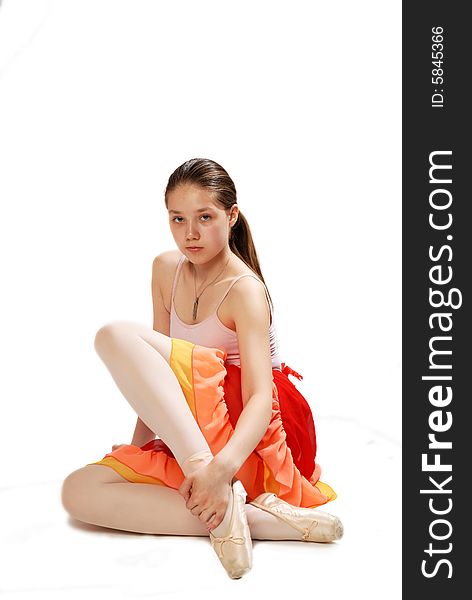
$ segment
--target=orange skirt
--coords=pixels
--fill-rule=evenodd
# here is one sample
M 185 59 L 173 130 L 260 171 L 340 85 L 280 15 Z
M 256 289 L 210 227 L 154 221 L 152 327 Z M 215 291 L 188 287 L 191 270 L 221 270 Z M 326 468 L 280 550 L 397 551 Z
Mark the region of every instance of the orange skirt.
M 235 475 L 242 483 L 247 493 L 247 503 L 264 492 L 273 492 L 280 498 L 295 506 L 306 507 L 317 507 L 335 499 L 336 495 L 330 486 L 318 480 L 322 471 L 317 463 L 309 479 L 302 475 L 294 462 L 286 437 L 281 417 L 278 390 L 273 378 L 271 421 L 263 437 Z M 189 406 L 213 454 L 217 454 L 226 444 L 234 432 L 225 398 L 224 387 L 227 370 L 225 366 L 226 353 L 221 349 L 202 346 L 177 338 L 172 338 L 170 365 L 179 382 Z M 158 439 L 141 446 L 125 445 L 106 455 L 99 461 L 92 463 L 111 467 L 129 482 L 163 485 L 177 490 L 186 478 L 172 453 L 162 440 Z

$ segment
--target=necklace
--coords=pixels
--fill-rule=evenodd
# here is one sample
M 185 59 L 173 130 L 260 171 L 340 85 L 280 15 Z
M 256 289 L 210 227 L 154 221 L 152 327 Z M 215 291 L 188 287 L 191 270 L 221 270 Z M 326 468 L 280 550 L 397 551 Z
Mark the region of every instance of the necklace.
M 194 270 L 194 279 L 195 295 L 195 299 L 193 307 L 193 320 L 195 321 L 197 317 L 198 306 L 199 300 L 202 294 L 208 286 L 212 284 L 223 272 L 226 268 L 228 264 L 231 257 L 231 255 L 220 273 L 208 284 L 203 288 L 198 296 L 197 297 L 196 288 L 196 280 L 195 267 Z

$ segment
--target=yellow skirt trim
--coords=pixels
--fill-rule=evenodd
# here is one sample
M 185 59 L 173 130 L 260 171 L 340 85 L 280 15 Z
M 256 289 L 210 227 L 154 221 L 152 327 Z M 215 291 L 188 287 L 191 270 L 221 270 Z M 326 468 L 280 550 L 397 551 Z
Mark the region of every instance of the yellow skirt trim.
M 178 380 L 184 393 L 187 402 L 195 419 L 197 419 L 195 403 L 195 396 L 193 386 L 193 374 L 192 369 L 193 365 L 192 356 L 194 344 L 178 338 L 171 338 L 172 341 L 170 359 L 170 365 Z
M 159 479 L 154 477 L 138 473 L 126 465 L 117 460 L 116 458 L 109 456 L 99 461 L 92 463 L 87 463 L 90 464 L 102 465 L 110 467 L 130 482 L 135 483 L 143 483 L 165 485 L 165 483 Z
M 327 484 L 319 480 L 318 480 L 315 485 L 320 491 L 320 492 L 328 498 L 327 502 L 335 500 L 337 497 L 337 495 L 331 487 Z

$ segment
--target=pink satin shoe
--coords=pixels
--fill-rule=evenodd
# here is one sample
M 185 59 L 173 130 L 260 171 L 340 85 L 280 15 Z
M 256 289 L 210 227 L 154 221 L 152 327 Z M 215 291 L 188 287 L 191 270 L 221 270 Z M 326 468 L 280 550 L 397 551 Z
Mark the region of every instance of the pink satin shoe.
M 232 484 L 233 505 L 231 521 L 228 535 L 223 537 L 216 537 L 210 530 L 210 541 L 222 564 L 231 578 L 234 579 L 240 578 L 252 568 L 252 543 L 249 526 L 247 520 L 245 505 L 247 494 L 245 489 L 241 481 L 237 480 Z
M 328 542 L 341 539 L 343 535 L 343 526 L 339 518 L 328 513 L 312 508 L 298 507 L 294 506 L 279 498 L 273 493 L 266 492 L 260 495 L 249 503 L 277 517 L 290 525 L 301 533 L 301 537 L 303 541 L 312 542 Z

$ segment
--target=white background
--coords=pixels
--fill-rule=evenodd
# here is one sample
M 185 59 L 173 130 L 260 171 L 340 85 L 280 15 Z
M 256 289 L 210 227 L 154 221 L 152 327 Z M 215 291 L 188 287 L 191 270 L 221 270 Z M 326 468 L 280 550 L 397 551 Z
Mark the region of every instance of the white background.
M 190 560 L 197 550 L 190 542 L 206 544 L 198 564 L 202 583 L 217 570 L 228 595 L 266 590 L 275 562 L 293 565 L 271 595 L 330 593 L 331 597 L 400 598 L 401 282 L 401 2 L 241 1 L 168 2 L 107 0 L 5 1 L 0 6 L 0 254 L 2 279 L 1 340 L 1 397 L 2 499 L 9 510 L 9 567 L 0 586 L 17 597 L 67 597 L 132 597 L 164 590 L 156 584 L 156 573 L 166 574 L 166 596 L 182 598 L 189 589 L 211 589 L 179 575 L 184 543 Z M 130 443 L 136 417 L 92 347 L 96 330 L 111 319 L 127 319 L 152 325 L 151 267 L 154 256 L 174 247 L 162 194 L 171 171 L 192 157 L 209 157 L 223 165 L 236 183 L 239 207 L 249 221 L 264 276 L 274 302 L 281 359 L 305 377 L 294 382 L 313 407 L 323 478 L 340 496 L 328 509 L 345 520 L 346 536 L 335 547 L 283 542 L 260 543 L 253 571 L 239 582 L 228 580 L 204 539 L 113 534 L 112 543 L 135 544 L 146 557 L 160 540 L 175 551 L 166 563 L 126 563 L 128 568 L 102 568 L 111 544 L 79 575 L 89 586 L 82 591 L 72 584 L 79 576 L 69 562 L 61 583 L 36 564 L 36 549 L 24 558 L 28 543 L 49 544 L 59 561 L 64 544 L 71 551 L 83 530 L 71 526 L 60 504 L 59 487 L 68 473 L 102 457 L 114 443 Z M 98 529 L 81 539 L 86 555 L 101 537 Z M 37 520 L 53 511 L 56 540 Z M 27 589 L 19 574 L 29 568 L 38 576 Z

